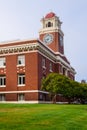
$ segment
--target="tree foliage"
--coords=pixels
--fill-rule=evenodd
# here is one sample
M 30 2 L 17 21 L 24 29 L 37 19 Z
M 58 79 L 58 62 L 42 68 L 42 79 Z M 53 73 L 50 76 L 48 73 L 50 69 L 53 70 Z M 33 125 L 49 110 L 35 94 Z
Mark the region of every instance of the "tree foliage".
M 77 101 L 77 99 L 80 103 L 84 103 L 87 99 L 87 84 L 82 84 L 75 81 L 71 80 L 67 77 L 66 76 L 55 73 L 50 73 L 46 78 L 42 80 L 42 90 L 47 91 L 49 92 L 52 97 L 53 94 L 53 97 L 56 97 L 57 94 L 61 94 L 62 95 L 67 99 L 68 99 L 69 102 Z
M 65 95 L 66 98 L 69 94 L 67 90 L 66 92 L 66 87 L 69 91 L 70 87 L 69 89 L 70 83 L 70 82 L 69 78 L 59 74 L 55 73 L 51 73 L 46 77 L 48 78 L 43 79 L 42 84 L 42 90 L 47 91 L 49 92 L 52 97 L 53 94 L 53 99 L 55 96 L 55 99 L 57 94 L 61 94 Z

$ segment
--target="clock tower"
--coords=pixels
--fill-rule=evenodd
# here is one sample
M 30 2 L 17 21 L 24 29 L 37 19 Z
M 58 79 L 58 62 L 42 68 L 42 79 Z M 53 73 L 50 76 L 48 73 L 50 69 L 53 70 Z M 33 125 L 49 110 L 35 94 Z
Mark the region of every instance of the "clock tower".
M 64 48 L 63 39 L 64 35 L 61 29 L 61 25 L 62 23 L 59 18 L 60 17 L 57 17 L 55 13 L 51 12 L 49 13 L 44 17 L 41 19 L 42 25 L 42 29 L 40 29 L 39 33 L 39 37 L 42 42 L 43 40 L 44 45 L 45 44 L 55 52 L 60 52 L 58 53 L 64 54 Z

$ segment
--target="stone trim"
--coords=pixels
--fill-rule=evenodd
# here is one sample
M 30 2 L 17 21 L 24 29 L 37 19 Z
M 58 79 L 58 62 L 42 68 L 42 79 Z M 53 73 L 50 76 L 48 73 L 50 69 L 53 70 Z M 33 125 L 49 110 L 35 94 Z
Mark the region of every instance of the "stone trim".
M 28 43 L 30 44 L 25 44 L 12 46 L 0 47 L 0 56 L 12 54 L 19 53 L 23 52 L 21 53 L 26 52 L 34 50 L 37 50 L 38 46 L 38 44 L 36 43 Z
M 48 94 L 49 92 L 37 90 L 26 90 L 22 91 L 0 91 L 0 94 L 12 94 L 16 93 L 14 94 L 18 93 L 16 94 L 21 93 L 37 93 L 35 92 L 39 93 L 43 93 Z

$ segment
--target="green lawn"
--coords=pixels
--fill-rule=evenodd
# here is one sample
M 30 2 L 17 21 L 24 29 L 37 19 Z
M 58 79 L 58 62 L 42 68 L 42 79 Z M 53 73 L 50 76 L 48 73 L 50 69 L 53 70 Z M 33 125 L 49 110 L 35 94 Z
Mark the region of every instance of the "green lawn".
M 66 105 L 48 104 L 0 104 L 0 130 L 87 130 L 87 106 L 85 105 Z

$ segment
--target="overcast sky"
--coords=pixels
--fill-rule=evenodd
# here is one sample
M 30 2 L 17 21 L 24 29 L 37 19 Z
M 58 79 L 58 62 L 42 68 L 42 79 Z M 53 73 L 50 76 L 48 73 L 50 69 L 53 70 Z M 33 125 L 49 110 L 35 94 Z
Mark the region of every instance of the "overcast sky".
M 61 18 L 59 19 L 63 22 L 62 26 L 62 29 L 64 33 L 64 40 L 65 54 L 68 59 L 71 63 L 71 64 L 75 69 L 77 73 L 76 75 L 76 79 L 77 81 L 81 81 L 83 79 L 87 81 L 87 57 L 86 59 L 87 53 L 87 0 L 0 0 L 0 42 L 5 41 L 15 40 L 18 39 L 23 39 L 38 38 L 39 36 L 38 34 L 39 30 L 41 27 L 40 19 L 48 13 L 52 11 L 52 12 L 57 13 L 55 14 Z

